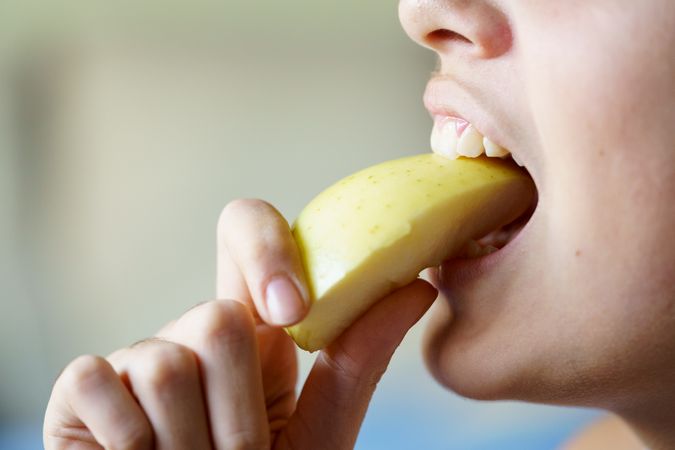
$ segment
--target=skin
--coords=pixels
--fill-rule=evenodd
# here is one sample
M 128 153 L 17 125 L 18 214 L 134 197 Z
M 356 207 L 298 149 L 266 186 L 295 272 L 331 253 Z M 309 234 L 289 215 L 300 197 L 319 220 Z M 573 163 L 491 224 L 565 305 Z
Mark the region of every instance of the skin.
M 592 406 L 616 412 L 651 448 L 675 448 L 675 390 L 672 385 L 675 366 L 675 241 L 665 240 L 675 225 L 675 107 L 675 4 L 669 0 L 624 1 L 608 0 L 576 1 L 534 0 L 507 1 L 401 0 L 400 18 L 409 37 L 438 53 L 440 64 L 437 76 L 448 80 L 442 92 L 431 93 L 458 112 L 480 110 L 501 139 L 524 162 L 538 186 L 539 207 L 517 242 L 517 247 L 478 277 L 458 271 L 435 274 L 443 280 L 442 297 L 446 298 L 427 334 L 425 353 L 429 367 L 439 381 L 464 396 L 481 399 L 515 399 L 556 404 Z
M 669 0 L 572 0 L 564 2 L 553 0 L 402 0 L 399 6 L 402 25 L 411 38 L 440 55 L 439 76 L 447 81 L 436 99 L 460 114 L 480 114 L 489 129 L 481 130 L 518 155 L 532 175 L 540 192 L 537 210 L 510 253 L 478 275 L 461 271 L 431 271 L 431 282 L 441 290 L 424 347 L 428 367 L 439 382 L 464 396 L 480 399 L 508 399 L 603 408 L 617 414 L 569 444 L 569 448 L 618 448 L 610 441 L 624 432 L 654 449 L 675 448 L 675 391 L 671 382 L 675 373 L 675 242 L 668 238 L 675 227 L 675 126 L 675 4 Z M 298 399 L 295 394 L 297 372 L 294 345 L 279 326 L 298 322 L 307 312 L 305 279 L 287 222 L 273 206 L 261 200 L 240 199 L 226 205 L 218 224 L 217 300 L 197 305 L 151 338 L 103 357 L 85 355 L 70 363 L 56 381 L 45 417 L 45 448 L 221 449 L 352 448 L 376 383 L 406 331 L 426 312 L 438 291 L 421 279 L 387 296 L 387 301 L 379 302 L 320 355 Z M 283 274 L 292 283 L 275 306 L 265 294 L 269 281 Z
M 295 344 L 280 326 L 297 322 L 307 313 L 307 307 L 300 293 L 306 290 L 297 249 L 287 222 L 275 208 L 262 200 L 240 199 L 228 204 L 220 216 L 218 232 L 217 300 L 199 304 L 161 329 L 154 337 L 115 352 L 106 358 L 90 355 L 81 356 L 70 363 L 56 381 L 46 412 L 43 437 L 46 449 L 217 449 L 270 449 L 352 448 L 372 394 L 392 355 L 407 331 L 429 309 L 438 292 L 427 282 L 419 280 L 388 295 L 385 301 L 375 305 L 332 344 L 320 353 L 301 393 L 296 400 L 297 365 Z M 271 315 L 263 292 L 270 281 L 281 276 L 297 283 L 283 301 L 283 318 Z

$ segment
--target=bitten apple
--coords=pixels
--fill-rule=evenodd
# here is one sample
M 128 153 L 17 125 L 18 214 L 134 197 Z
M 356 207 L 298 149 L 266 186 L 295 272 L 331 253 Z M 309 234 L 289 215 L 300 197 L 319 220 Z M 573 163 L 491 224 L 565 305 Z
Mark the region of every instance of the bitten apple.
M 301 348 L 311 351 L 321 349 L 330 343 L 375 302 L 394 289 L 412 282 L 424 268 L 435 266 L 458 253 L 469 240 L 479 238 L 519 217 L 532 203 L 536 192 L 533 182 L 526 172 L 509 161 L 483 157 L 473 159 L 461 158 L 454 160 L 430 153 L 393 160 L 365 169 L 343 179 L 322 192 L 307 205 L 292 226 L 292 231 L 299 248 L 310 291 L 311 307 L 306 319 L 286 330 Z

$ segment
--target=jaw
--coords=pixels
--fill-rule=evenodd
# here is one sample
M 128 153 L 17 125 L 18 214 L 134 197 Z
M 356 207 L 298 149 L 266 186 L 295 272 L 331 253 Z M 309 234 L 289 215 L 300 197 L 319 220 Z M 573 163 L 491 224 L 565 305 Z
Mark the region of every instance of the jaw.
M 534 258 L 529 258 L 531 244 L 539 238 L 542 225 L 539 212 L 534 214 L 523 235 L 519 237 L 514 248 L 508 250 L 502 258 L 478 275 L 458 265 L 458 270 L 450 274 L 437 270 L 431 271 L 430 280 L 439 290 L 439 296 L 432 310 L 425 334 L 423 351 L 428 369 L 438 382 L 465 397 L 482 400 L 513 399 L 519 398 L 532 400 L 539 395 L 532 390 L 531 380 L 537 379 L 536 373 L 541 367 L 536 360 L 537 345 L 529 341 L 533 334 L 542 333 L 541 328 L 532 322 L 541 306 L 536 295 L 532 295 L 531 277 L 541 280 L 545 278 L 544 270 Z M 499 255 L 493 254 L 481 258 L 487 259 Z

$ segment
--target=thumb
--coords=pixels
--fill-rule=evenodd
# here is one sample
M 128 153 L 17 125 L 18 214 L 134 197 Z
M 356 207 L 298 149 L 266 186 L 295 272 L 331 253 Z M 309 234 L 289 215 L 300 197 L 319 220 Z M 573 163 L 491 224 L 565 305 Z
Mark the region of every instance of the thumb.
M 408 285 L 395 291 L 379 301 L 351 326 L 335 341 L 319 354 L 304 386 L 295 411 L 287 425 L 276 440 L 275 449 L 310 448 L 352 449 L 372 395 L 394 352 L 407 332 L 430 307 L 437 295 L 437 290 L 424 280 L 418 279 Z

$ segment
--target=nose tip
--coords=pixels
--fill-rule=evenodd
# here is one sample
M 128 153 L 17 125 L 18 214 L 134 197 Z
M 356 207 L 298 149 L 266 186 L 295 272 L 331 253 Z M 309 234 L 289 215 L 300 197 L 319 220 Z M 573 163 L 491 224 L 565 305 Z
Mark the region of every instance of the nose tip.
M 510 25 L 506 16 L 497 6 L 484 0 L 400 0 L 399 5 L 399 17 L 404 30 L 415 42 L 436 52 L 442 57 L 454 53 L 462 53 L 481 58 L 495 58 L 507 52 L 511 48 L 512 36 Z

